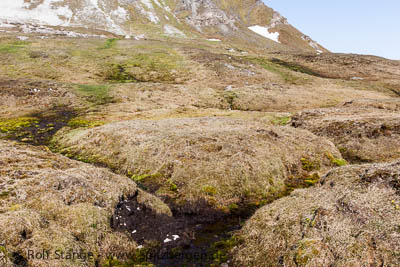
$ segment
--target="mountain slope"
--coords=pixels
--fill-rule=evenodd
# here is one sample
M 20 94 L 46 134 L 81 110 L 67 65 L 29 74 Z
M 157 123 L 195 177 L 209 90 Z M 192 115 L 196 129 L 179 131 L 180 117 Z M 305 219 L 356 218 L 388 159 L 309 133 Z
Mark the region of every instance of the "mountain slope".
M 160 35 L 184 38 L 207 38 L 215 41 L 222 40 L 234 41 L 238 43 L 281 50 L 295 49 L 321 53 L 328 51 L 290 25 L 284 17 L 258 0 L 233 1 L 219 0 L 131 0 L 5 0 L 0 2 L 0 26 L 15 23 L 37 25 L 44 25 L 68 27 L 81 27 L 107 31 L 117 35 L 154 37 Z

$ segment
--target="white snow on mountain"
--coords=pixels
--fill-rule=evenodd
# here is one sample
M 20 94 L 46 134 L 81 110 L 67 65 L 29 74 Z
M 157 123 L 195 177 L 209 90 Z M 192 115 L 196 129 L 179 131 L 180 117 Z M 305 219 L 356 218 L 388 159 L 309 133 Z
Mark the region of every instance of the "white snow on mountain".
M 75 14 L 75 19 L 79 22 L 83 22 L 87 21 L 90 22 L 90 20 L 96 19 L 99 24 L 101 23 L 105 29 L 111 32 L 122 35 L 126 33 L 120 25 L 123 25 L 129 18 L 128 12 L 120 6 L 113 10 L 105 10 L 107 6 L 100 0 L 89 0 L 92 5 L 88 5 L 83 9 L 78 9 Z
M 176 28 L 170 25 L 166 24 L 165 26 L 164 24 L 164 31 L 166 35 L 180 37 L 186 37 L 186 36 L 183 32 Z
M 24 0 L 0 0 L 0 21 L 24 23 L 44 25 L 55 26 L 83 26 L 92 24 L 94 29 L 98 24 L 100 29 L 104 29 L 117 34 L 124 34 L 125 32 L 121 26 L 129 19 L 129 12 L 120 6 L 113 9 L 108 8 L 106 11 L 107 6 L 103 0 L 88 0 L 80 3 L 85 6 L 78 6 L 74 8 L 70 7 L 64 0 L 43 0 L 42 2 L 34 1 L 28 2 Z
M 257 25 L 249 27 L 250 30 L 264 37 L 274 41 L 280 43 L 279 38 L 279 32 L 275 32 L 271 33 L 269 30 L 269 27 L 265 27 Z
M 55 26 L 66 26 L 69 24 L 73 14 L 72 10 L 68 7 L 62 4 L 64 0 L 45 0 L 41 3 L 35 7 L 36 3 L 32 2 L 27 2 L 23 0 L 0 0 L 0 19 L 16 22 L 23 21 L 31 23 L 37 23 L 50 25 Z
M 7 21 L 1 21 L 1 18 L 0 20 L 0 28 L 14 28 L 17 26 L 8 23 Z
M 317 53 L 323 53 L 323 50 L 322 52 L 321 48 L 318 43 L 312 40 L 309 36 L 304 35 L 303 34 L 302 39 L 308 42 L 311 47 L 315 49 Z
M 141 13 L 148 18 L 151 22 L 156 24 L 160 22 L 160 20 L 155 11 L 152 1 L 148 0 L 140 0 L 141 4 L 142 5 L 136 5 L 136 7 L 140 12 Z
M 62 35 L 68 36 L 75 35 L 71 32 L 80 32 L 73 29 L 75 27 L 88 29 L 84 33 L 107 35 L 97 32 L 102 31 L 133 38 L 144 33 L 151 32 L 155 34 L 161 33 L 165 36 L 178 37 L 183 38 L 202 34 L 204 38 L 215 36 L 225 36 L 224 40 L 235 36 L 247 43 L 253 41 L 246 39 L 247 34 L 240 34 L 244 27 L 267 39 L 290 46 L 295 46 L 299 44 L 307 49 L 313 48 L 318 54 L 325 50 L 315 42 L 302 34 L 294 31 L 286 31 L 289 35 L 282 39 L 281 33 L 291 26 L 284 17 L 277 12 L 262 8 L 262 1 L 254 0 L 256 10 L 251 9 L 248 14 L 253 24 L 245 26 L 242 11 L 246 8 L 236 1 L 208 0 L 0 0 L 0 32 L 7 32 L 21 30 L 25 33 L 38 33 L 47 35 L 58 30 L 63 31 Z M 304 42 L 294 42 L 303 37 Z M 221 41 L 218 39 L 212 38 L 208 41 Z M 265 17 L 270 17 L 269 23 L 265 21 Z M 195 35 L 190 35 L 191 31 L 196 31 Z M 232 4 L 232 11 L 228 8 Z M 45 25 L 46 29 L 40 28 Z

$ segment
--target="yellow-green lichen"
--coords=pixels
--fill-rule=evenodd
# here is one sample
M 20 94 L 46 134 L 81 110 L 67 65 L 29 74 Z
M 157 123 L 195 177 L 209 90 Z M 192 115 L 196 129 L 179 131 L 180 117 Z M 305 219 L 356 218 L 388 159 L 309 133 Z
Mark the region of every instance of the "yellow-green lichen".
M 77 90 L 77 91 L 85 97 L 86 97 L 88 101 L 94 104 L 100 105 L 109 103 L 114 101 L 113 97 L 110 96 L 110 86 L 108 85 L 89 85 L 81 84 L 76 86 Z
M 236 93 L 232 91 L 226 91 L 228 92 L 224 92 L 223 97 L 229 105 L 230 109 L 234 109 L 234 105 L 235 99 L 239 98 L 238 97 L 237 93 Z
M 23 48 L 24 48 L 30 43 L 22 41 L 21 41 L 17 41 L 12 43 L 6 44 L 0 44 L 0 53 L 5 53 L 9 54 L 12 53 L 16 53 Z
M 297 252 L 295 256 L 295 259 L 298 266 L 306 266 L 313 258 L 317 257 L 320 253 L 320 251 L 316 248 L 317 244 L 317 240 L 303 240 L 299 242 Z
M 320 162 L 316 161 L 313 161 L 309 159 L 305 158 L 301 158 L 300 160 L 302 164 L 302 169 L 308 171 L 319 170 L 320 168 Z
M 228 207 L 231 212 L 234 212 L 238 210 L 239 208 L 239 206 L 235 203 L 233 203 L 228 206 Z
M 206 185 L 204 187 L 203 185 L 202 191 L 206 193 L 208 195 L 212 196 L 216 195 L 217 191 L 215 187 L 214 186 Z
M 228 239 L 216 242 L 211 246 L 211 250 L 213 254 L 213 263 L 209 265 L 212 267 L 220 266 L 223 263 L 227 262 L 229 259 L 229 255 L 234 247 L 243 243 L 243 241 L 242 237 L 236 235 Z
M 105 66 L 105 69 L 103 75 L 106 81 L 121 83 L 134 82 L 156 82 L 173 83 L 177 82 L 177 78 L 182 77 L 180 78 L 186 77 L 186 73 L 187 69 L 183 67 L 183 59 L 176 53 L 172 50 L 159 50 L 149 53 L 138 53 L 126 60 L 118 62 L 112 62 Z
M 313 174 L 307 177 L 304 182 L 305 182 L 307 186 L 312 186 L 316 184 L 320 179 L 320 175 L 317 173 L 313 173 Z
M 1 119 L 0 122 L 0 131 L 4 133 L 12 132 L 20 130 L 24 128 L 34 126 L 37 122 L 38 124 L 38 120 L 37 118 L 29 117 L 19 117 L 21 118 Z
M 68 122 L 68 126 L 72 128 L 78 128 L 82 127 L 91 128 L 100 126 L 105 124 L 104 122 L 100 121 L 91 121 L 86 119 L 78 118 L 74 118 Z
M 161 178 L 159 177 L 163 176 L 159 173 L 149 174 L 133 174 L 130 172 L 128 172 L 128 176 L 130 176 L 132 180 L 136 182 L 137 183 L 143 183 L 145 180 Z
M 170 179 L 168 179 L 167 182 L 169 186 L 169 190 L 174 192 L 178 191 L 178 186 Z
M 332 165 L 337 166 L 344 166 L 348 164 L 346 160 L 338 158 L 335 158 L 331 153 L 327 152 L 326 155 L 327 157 L 330 161 Z
M 284 116 L 282 117 L 278 117 L 274 118 L 271 122 L 275 125 L 279 125 L 283 126 L 288 124 L 291 120 L 291 117 L 289 116 Z
M 119 39 L 115 38 L 109 38 L 111 39 L 107 39 L 104 45 L 99 48 L 99 50 L 105 49 L 109 49 L 114 47 Z

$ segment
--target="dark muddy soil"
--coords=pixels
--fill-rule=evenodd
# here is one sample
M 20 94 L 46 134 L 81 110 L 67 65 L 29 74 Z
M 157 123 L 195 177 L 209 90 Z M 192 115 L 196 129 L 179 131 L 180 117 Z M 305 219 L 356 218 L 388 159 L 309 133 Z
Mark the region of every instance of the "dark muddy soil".
M 55 82 L 51 81 L 39 81 L 28 79 L 23 79 L 9 80 L 8 78 L 4 78 L 0 77 L 0 96 L 4 95 L 7 96 L 23 97 L 32 96 L 62 96 L 62 92 L 59 89 L 61 85 Z
M 137 202 L 137 194 L 129 198 L 121 200 L 117 206 L 114 215 L 111 220 L 112 228 L 118 231 L 127 231 L 136 242 L 141 246 L 144 253 L 140 253 L 141 261 L 151 262 L 158 266 L 164 267 L 171 266 L 209 266 L 216 262 L 220 263 L 226 261 L 228 255 L 223 254 L 214 246 L 217 242 L 230 239 L 235 231 L 240 229 L 244 221 L 254 213 L 255 209 L 247 209 L 235 214 L 228 214 L 211 209 L 205 202 L 191 203 L 187 210 L 185 207 L 172 207 L 173 217 L 156 213 L 152 210 Z M 193 206 L 198 207 L 199 213 L 193 213 Z M 137 258 L 135 262 L 139 262 Z
M 28 127 L 25 127 L 17 131 L 13 131 L 7 134 L 7 138 L 12 140 L 16 140 L 22 142 L 34 145 L 48 145 L 52 138 L 55 133 L 62 128 L 67 125 L 68 121 L 75 117 L 78 114 L 74 111 L 65 107 L 58 107 L 44 112 L 31 114 L 30 117 L 37 119 L 33 124 Z
M 20 267 L 28 267 L 28 263 L 26 259 L 23 256 L 16 252 L 12 253 L 12 260 L 14 265 Z

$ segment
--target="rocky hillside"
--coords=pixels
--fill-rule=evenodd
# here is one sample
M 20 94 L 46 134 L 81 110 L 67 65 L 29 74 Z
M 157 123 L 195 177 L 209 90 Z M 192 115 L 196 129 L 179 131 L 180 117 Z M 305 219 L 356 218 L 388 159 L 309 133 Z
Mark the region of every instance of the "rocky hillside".
M 277 50 L 284 50 L 293 49 L 321 53 L 326 51 L 325 49 L 289 24 L 286 19 L 259 0 L 236 1 L 216 0 L 180 0 L 80 0 L 76 1 L 68 0 L 7 0 L 0 3 L 0 26 L 18 26 L 22 32 L 46 31 L 45 27 L 41 29 L 38 25 L 64 27 L 80 27 L 92 30 L 100 30 L 123 36 L 135 38 L 155 37 L 160 35 L 184 38 L 206 38 L 214 41 L 229 40 L 254 46 L 259 46 Z

